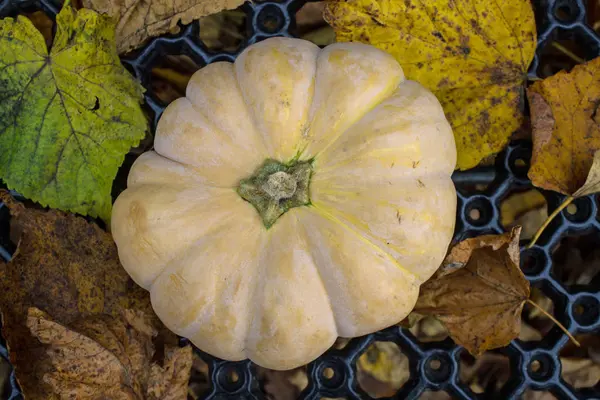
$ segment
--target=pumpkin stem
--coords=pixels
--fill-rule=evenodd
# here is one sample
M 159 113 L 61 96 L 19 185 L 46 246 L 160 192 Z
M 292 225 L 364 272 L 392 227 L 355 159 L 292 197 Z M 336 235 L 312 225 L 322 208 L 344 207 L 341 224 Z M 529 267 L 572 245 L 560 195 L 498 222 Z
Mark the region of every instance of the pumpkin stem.
M 267 159 L 250 177 L 240 181 L 237 191 L 242 198 L 252 204 L 260 215 L 264 225 L 268 229 L 274 224 L 277 219 L 291 208 L 310 204 L 309 193 L 309 184 L 312 171 L 311 161 L 292 160 L 288 165 L 272 159 Z

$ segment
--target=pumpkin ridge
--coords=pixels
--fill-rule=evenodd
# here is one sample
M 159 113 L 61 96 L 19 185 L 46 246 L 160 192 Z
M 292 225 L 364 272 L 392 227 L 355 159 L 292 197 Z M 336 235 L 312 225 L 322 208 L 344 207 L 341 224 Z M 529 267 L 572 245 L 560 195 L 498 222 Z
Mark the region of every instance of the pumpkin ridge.
M 203 239 L 222 229 L 225 229 L 229 227 L 231 221 L 236 220 L 233 214 L 224 219 L 215 224 L 206 230 L 199 233 L 197 238 L 190 243 L 190 245 L 185 248 L 179 253 L 171 257 L 163 263 L 164 267 L 152 280 L 145 288 L 148 290 L 150 290 L 159 277 L 164 274 L 168 272 L 173 268 L 173 264 L 177 263 L 180 260 L 185 258 L 198 244 Z
M 209 241 L 213 238 L 215 233 L 220 231 L 227 232 L 231 230 L 235 225 L 236 218 L 232 214 L 230 218 L 217 226 L 214 226 L 202 235 L 182 252 L 165 263 L 165 268 L 157 275 L 148 288 L 152 296 L 152 290 L 155 283 L 161 276 L 167 276 L 180 267 L 181 262 L 195 250 L 202 241 Z M 195 335 L 201 322 L 202 313 L 198 313 L 192 321 L 186 326 L 173 332 L 184 337 L 191 337 Z M 254 266 L 254 275 L 260 277 L 260 270 L 264 251 L 260 250 L 260 256 L 255 259 L 257 266 Z M 264 239 L 256 238 L 257 248 L 264 248 L 265 243 Z M 249 332 L 246 328 L 244 335 L 245 338 Z M 253 302 L 248 302 L 251 308 Z M 199 268 L 204 268 L 204 266 L 199 266 Z M 256 283 L 252 286 L 256 287 Z M 250 290 L 254 292 L 254 288 Z M 170 326 L 169 329 L 173 330 Z
M 340 130 L 340 132 L 328 141 L 330 142 L 323 146 L 321 150 L 314 154 L 313 158 L 316 159 L 320 155 L 324 153 L 337 142 L 340 138 L 344 136 L 344 134 L 360 121 L 378 106 L 390 97 L 389 96 L 372 105 L 368 109 L 363 110 L 362 115 L 357 115 L 348 126 L 345 130 Z M 340 116 L 343 118 L 343 114 Z
M 420 280 L 418 276 L 403 266 L 393 257 L 386 251 L 372 241 L 368 238 L 359 233 L 355 228 L 336 217 L 317 204 L 312 203 L 310 207 L 323 217 L 341 226 L 351 232 L 356 236 L 362 241 L 371 247 L 375 249 L 386 256 L 395 265 L 403 272 L 408 276 L 414 278 L 415 282 L 419 282 Z
M 212 133 L 215 133 L 219 136 L 225 138 L 227 145 L 236 150 L 237 151 L 246 151 L 248 150 L 239 146 L 234 137 L 231 137 L 231 135 L 220 128 L 215 124 L 210 117 L 203 112 L 192 102 L 190 98 L 186 97 L 184 98 L 190 103 L 192 108 L 199 116 L 205 120 L 207 125 L 211 129 L 207 130 Z
M 309 251 L 308 253 L 315 267 L 320 283 L 324 289 L 327 296 L 327 305 L 333 317 L 334 323 L 335 323 L 336 335 L 339 336 L 340 329 L 339 324 L 336 317 L 331 300 L 331 296 L 329 294 L 327 290 L 327 285 L 326 285 L 318 263 L 312 251 Z M 298 225 L 302 226 L 302 239 L 307 243 L 309 243 L 308 236 L 308 228 L 304 222 L 298 216 L 294 216 L 296 219 Z

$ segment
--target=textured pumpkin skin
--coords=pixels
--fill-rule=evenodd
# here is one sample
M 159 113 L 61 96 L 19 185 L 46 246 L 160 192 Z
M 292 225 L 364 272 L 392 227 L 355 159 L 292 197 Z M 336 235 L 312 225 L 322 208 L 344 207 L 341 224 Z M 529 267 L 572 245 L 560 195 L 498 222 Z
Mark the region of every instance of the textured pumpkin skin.
M 228 360 L 250 359 L 260 365 L 272 369 L 290 369 L 310 362 L 330 347 L 338 336 L 355 337 L 393 325 L 403 319 L 415 305 L 420 284 L 429 278 L 441 263 L 453 233 L 457 198 L 450 176 L 457 160 L 454 139 L 438 100 L 420 84 L 405 80 L 400 66 L 391 56 L 373 47 L 355 43 L 336 43 L 323 49 L 300 39 L 272 38 L 248 47 L 234 63 L 213 63 L 196 72 L 188 84 L 186 96 L 171 103 L 158 122 L 154 151 L 143 154 L 131 169 L 126 190 L 115 200 L 111 228 L 122 264 L 136 282 L 150 291 L 153 307 L 166 326 L 210 354 Z M 288 162 L 302 149 L 301 159 L 314 158 L 310 190 L 311 205 L 290 209 L 267 231 L 254 207 L 235 192 L 240 180 L 250 175 L 267 157 Z

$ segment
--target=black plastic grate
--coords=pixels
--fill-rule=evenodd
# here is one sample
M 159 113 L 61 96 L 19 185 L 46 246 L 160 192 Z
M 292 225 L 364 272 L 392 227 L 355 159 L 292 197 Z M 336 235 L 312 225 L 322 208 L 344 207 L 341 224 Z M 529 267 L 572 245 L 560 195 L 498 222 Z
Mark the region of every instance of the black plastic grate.
M 511 378 L 499 393 L 474 394 L 459 378 L 459 365 L 462 349 L 449 339 L 439 342 L 421 343 L 407 330 L 395 327 L 352 340 L 341 350 L 333 348 L 307 366 L 308 385 L 301 395 L 302 399 L 338 398 L 370 399 L 357 382 L 356 361 L 373 341 L 390 341 L 396 343 L 408 358 L 411 377 L 394 397 L 416 399 L 426 390 L 443 390 L 456 399 L 496 398 L 503 399 L 519 399 L 526 389 L 549 391 L 559 399 L 585 399 L 600 398 L 600 389 L 573 390 L 560 376 L 561 366 L 558 354 L 569 338 L 555 326 L 540 342 L 514 341 L 500 352 L 510 357 Z M 564 209 L 548 228 L 534 248 L 527 250 L 522 246 L 521 267 L 533 286 L 541 288 L 554 302 L 554 315 L 572 333 L 596 333 L 600 331 L 600 286 L 597 280 L 586 286 L 564 286 L 553 264 L 553 254 L 563 239 L 598 232 L 597 240 L 600 244 L 599 195 L 593 195 L 576 200 L 577 211 L 571 215 Z M 150 70 L 165 55 L 187 55 L 200 66 L 219 60 L 231 61 L 247 46 L 270 36 L 295 36 L 295 14 L 305 4 L 306 0 L 285 0 L 247 3 L 242 7 L 246 15 L 247 38 L 236 52 L 210 52 L 199 38 L 200 24 L 196 22 L 182 28 L 181 34 L 164 36 L 152 40 L 143 48 L 124 57 L 123 61 L 146 88 L 150 89 Z M 456 172 L 453 177 L 458 193 L 457 223 L 455 241 L 484 233 L 498 233 L 504 231 L 500 223 L 500 202 L 512 193 L 533 187 L 526 176 L 532 149 L 530 142 L 514 142 L 498 156 L 494 167 L 481 167 L 465 172 Z M 545 68 L 544 55 L 551 40 L 571 39 L 580 46 L 587 60 L 600 55 L 600 38 L 586 23 L 584 0 L 534 0 L 538 37 L 537 51 L 529 73 L 530 78 L 544 77 L 557 71 Z M 200 357 L 208 363 L 211 389 L 203 396 L 208 399 L 263 399 L 265 395 L 258 382 L 252 362 L 226 362 L 200 352 Z M 0 17 L 13 16 L 22 10 L 41 9 L 54 19 L 61 4 L 52 0 L 0 0 Z M 165 106 L 148 90 L 145 100 L 156 121 Z M 546 198 L 549 212 L 557 208 L 565 196 L 553 192 L 541 191 Z M 7 257 L 13 250 L 5 239 L 0 239 L 0 256 Z M 21 399 L 13 375 L 11 399 Z M 8 216 L 0 206 L 0 225 L 6 224 Z M 488 185 L 483 191 L 472 190 L 475 185 Z M 1 345 L 0 355 L 7 357 L 6 347 Z M 472 217 L 474 208 L 478 211 L 476 220 Z

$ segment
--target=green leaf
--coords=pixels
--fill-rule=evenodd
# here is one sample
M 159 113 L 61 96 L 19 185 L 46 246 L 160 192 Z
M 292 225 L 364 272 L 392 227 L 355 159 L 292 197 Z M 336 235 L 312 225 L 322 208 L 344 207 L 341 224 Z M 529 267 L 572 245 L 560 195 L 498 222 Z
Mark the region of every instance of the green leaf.
M 111 211 L 111 185 L 126 153 L 144 137 L 147 122 L 140 106 L 144 90 L 122 66 L 116 52 L 114 23 L 110 18 L 86 9 L 76 12 L 66 4 L 56 18 L 57 29 L 53 45 L 49 53 L 42 35 L 27 18 L 21 17 L 0 20 L 0 176 L 10 188 L 43 205 L 109 220 Z

